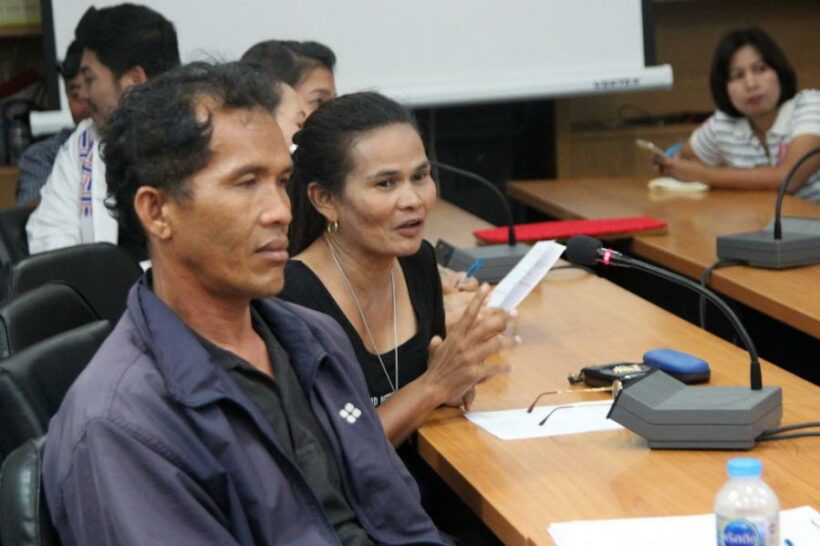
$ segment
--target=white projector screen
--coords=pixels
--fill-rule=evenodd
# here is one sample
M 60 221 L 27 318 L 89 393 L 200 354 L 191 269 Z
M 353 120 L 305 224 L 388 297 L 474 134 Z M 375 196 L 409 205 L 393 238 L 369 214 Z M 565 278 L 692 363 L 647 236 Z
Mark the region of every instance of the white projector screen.
M 645 66 L 644 30 L 654 23 L 643 19 L 645 0 L 465 0 L 295 0 L 286 3 L 269 0 L 137 0 L 163 14 L 176 25 L 182 61 L 209 59 L 234 60 L 258 40 L 275 39 L 320 40 L 337 53 L 337 82 L 340 93 L 374 88 L 414 107 L 588 94 L 602 92 L 671 87 L 672 73 L 670 66 Z M 52 0 L 57 59 L 61 58 L 72 38 L 78 20 L 90 5 L 102 7 L 120 2 L 77 0 Z

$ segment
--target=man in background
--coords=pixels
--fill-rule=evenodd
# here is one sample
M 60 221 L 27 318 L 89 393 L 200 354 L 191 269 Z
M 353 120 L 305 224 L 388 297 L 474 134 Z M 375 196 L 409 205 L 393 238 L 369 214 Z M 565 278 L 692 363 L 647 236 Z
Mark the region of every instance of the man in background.
M 64 144 L 74 130 L 66 128 L 55 134 L 28 147 L 21 157 L 18 165 L 20 173 L 16 194 L 16 205 L 21 206 L 36 206 L 39 202 L 40 191 L 45 184 L 52 169 L 60 147 Z M 83 79 L 79 71 L 83 48 L 75 39 L 68 47 L 65 58 L 58 68 L 64 82 L 68 107 L 75 126 L 90 116 L 90 110 L 85 96 Z
M 41 193 L 41 202 L 29 219 L 27 226 L 29 252 L 35 253 L 74 245 L 104 241 L 118 244 L 140 262 L 146 258 L 146 249 L 130 233 L 118 229 L 117 223 L 106 210 L 104 203 L 106 195 L 105 165 L 99 150 L 99 131 L 103 130 L 111 113 L 118 105 L 124 93 L 180 63 L 176 32 L 173 25 L 160 14 L 144 6 L 123 4 L 101 9 L 89 8 L 80 21 L 75 31 L 75 38 L 84 47 L 80 66 L 92 118 L 81 123 L 60 151 L 50 176 Z

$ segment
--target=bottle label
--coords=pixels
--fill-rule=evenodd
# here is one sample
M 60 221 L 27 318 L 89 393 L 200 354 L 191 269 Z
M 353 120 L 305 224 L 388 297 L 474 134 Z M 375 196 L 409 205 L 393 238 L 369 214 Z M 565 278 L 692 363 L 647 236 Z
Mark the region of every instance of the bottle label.
M 718 546 L 779 546 L 776 539 L 779 535 L 777 527 L 777 520 L 771 520 L 763 518 L 757 519 L 733 519 L 717 517 L 717 542 Z

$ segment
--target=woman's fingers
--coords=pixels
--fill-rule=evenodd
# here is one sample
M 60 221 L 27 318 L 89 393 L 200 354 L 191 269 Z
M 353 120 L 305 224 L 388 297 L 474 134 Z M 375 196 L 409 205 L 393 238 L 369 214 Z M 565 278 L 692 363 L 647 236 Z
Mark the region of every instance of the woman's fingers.
M 478 290 L 468 304 L 462 316 L 453 329 L 454 334 L 470 332 L 479 314 L 490 291 L 489 285 L 485 283 Z
M 474 400 L 476 395 L 475 391 L 475 387 L 473 386 L 466 392 L 462 398 L 462 404 L 465 411 L 469 411 Z
M 466 273 L 462 273 L 462 275 L 457 284 L 458 290 L 462 292 L 474 292 L 478 290 L 480 286 L 478 280 L 474 277 L 467 277 Z

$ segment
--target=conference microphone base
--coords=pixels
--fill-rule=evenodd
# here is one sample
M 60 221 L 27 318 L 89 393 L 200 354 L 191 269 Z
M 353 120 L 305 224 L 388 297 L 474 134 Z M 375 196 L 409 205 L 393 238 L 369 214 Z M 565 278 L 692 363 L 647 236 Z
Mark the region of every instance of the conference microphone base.
M 532 247 L 525 244 L 518 244 L 514 246 L 504 245 L 489 245 L 466 249 L 457 248 L 440 239 L 436 244 L 437 259 L 440 264 L 456 271 L 465 271 L 479 259 L 483 259 L 483 265 L 474 276 L 480 282 L 496 283 L 503 279 L 527 253 Z
M 820 219 L 789 217 L 785 217 L 781 219 L 782 231 L 782 238 L 778 240 L 774 239 L 773 222 L 760 231 L 721 236 L 717 237 L 717 256 L 722 259 L 742 261 L 753 267 L 780 269 L 802 266 L 820 263 Z
M 763 433 L 779 426 L 782 415 L 782 390 L 778 387 L 765 387 L 760 390 L 753 390 L 747 387 L 691 387 L 660 371 L 655 371 L 625 387 L 616 398 L 608 417 L 646 439 L 650 448 L 657 449 L 735 450 L 747 450 L 754 447 L 756 439 Z

